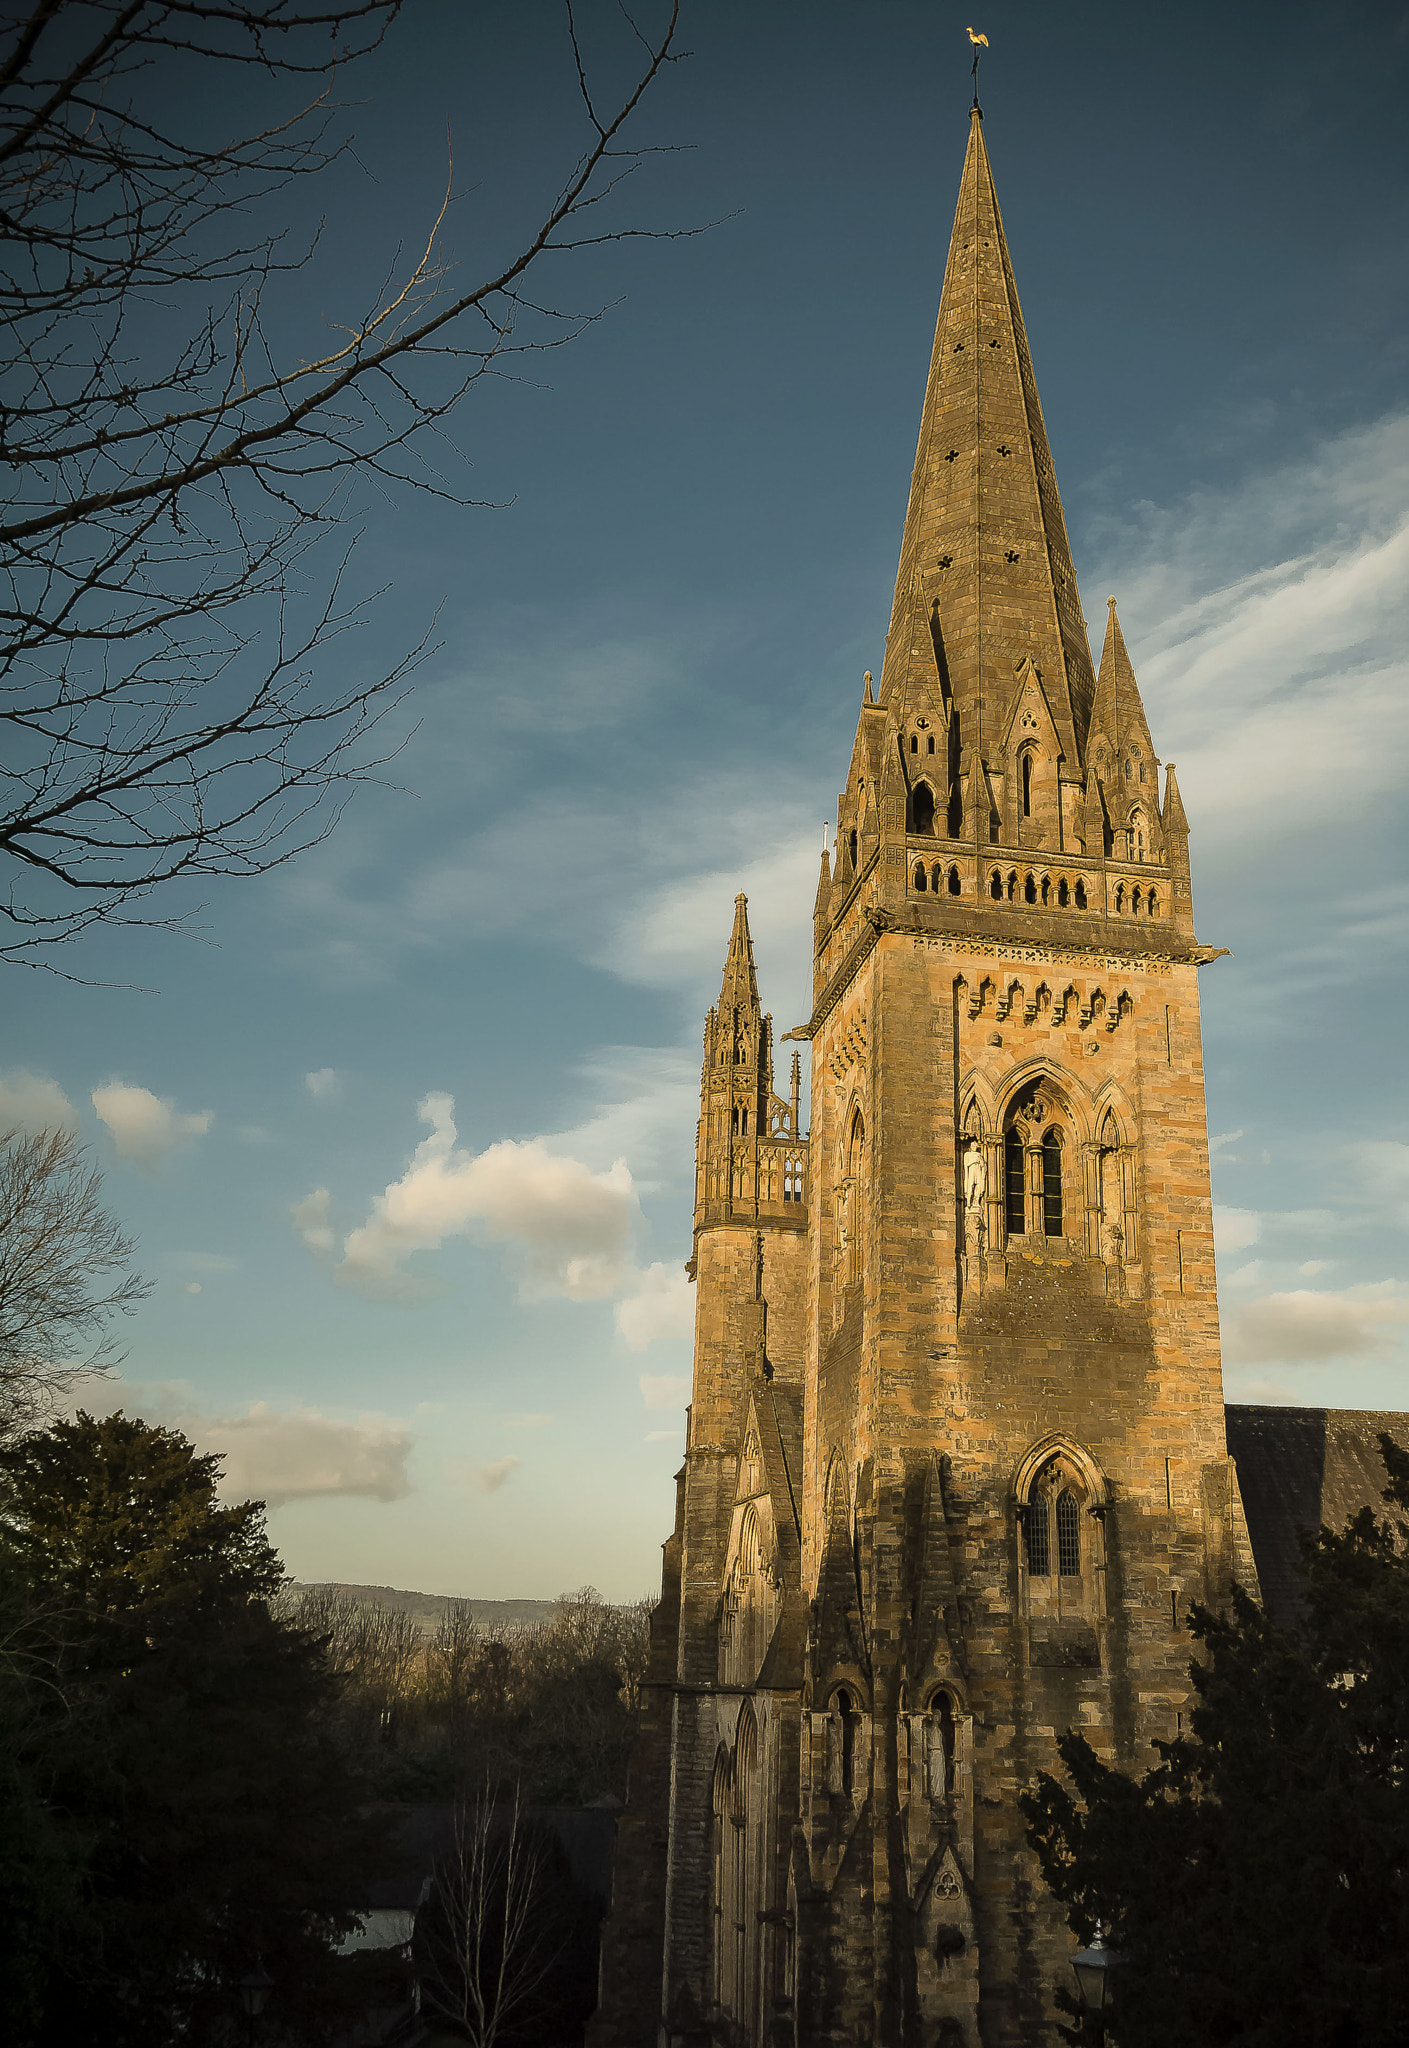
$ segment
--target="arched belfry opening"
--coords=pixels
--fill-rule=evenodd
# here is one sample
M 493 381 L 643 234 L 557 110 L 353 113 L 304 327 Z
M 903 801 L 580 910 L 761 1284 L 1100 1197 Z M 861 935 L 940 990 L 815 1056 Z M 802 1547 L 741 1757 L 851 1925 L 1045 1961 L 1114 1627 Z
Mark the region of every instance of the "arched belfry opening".
M 913 831 L 920 836 L 933 836 L 936 811 L 935 793 L 927 782 L 921 781 L 916 785 L 912 797 Z
M 1044 1076 L 1028 1084 L 1014 1098 L 1005 1117 L 1003 1137 L 1005 1230 L 1009 1239 L 1021 1239 L 1035 1247 L 1048 1240 L 1063 1238 L 1069 1230 L 1067 1181 L 1073 1178 L 1076 1157 L 1071 1113 L 1065 1096 L 1050 1077 Z

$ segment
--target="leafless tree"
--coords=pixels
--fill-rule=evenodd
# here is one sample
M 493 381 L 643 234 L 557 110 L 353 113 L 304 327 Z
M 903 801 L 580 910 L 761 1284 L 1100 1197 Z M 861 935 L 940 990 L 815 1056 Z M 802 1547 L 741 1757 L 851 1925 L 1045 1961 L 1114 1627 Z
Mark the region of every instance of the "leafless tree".
M 109 1326 L 115 1316 L 131 1313 L 148 1292 L 148 1284 L 129 1269 L 134 1246 L 100 1204 L 101 1178 L 70 1131 L 52 1130 L 29 1135 L 13 1129 L 0 1135 L 0 1438 L 11 1435 L 51 1408 L 57 1396 L 79 1376 L 106 1369 L 119 1361 Z
M 479 1799 L 456 1807 L 454 1846 L 437 1866 L 430 1909 L 417 1928 L 423 2007 L 440 2019 L 450 2021 L 475 2048 L 491 2048 L 535 2017 L 564 1947 L 559 1878 L 548 1832 L 525 1812 L 517 1787 L 510 1800 L 500 1803 L 491 1783 Z
M 283 338 L 310 322 L 312 253 L 271 226 L 289 190 L 340 155 L 333 90 L 347 64 L 376 48 L 404 0 L 28 0 L 0 20 L 0 231 L 8 257 L 0 283 L 0 457 L 10 485 L 0 521 L 0 843 L 10 878 L 0 889 L 0 956 L 39 964 L 96 921 L 173 923 L 143 899 L 175 878 L 264 872 L 329 830 L 345 787 L 376 764 L 372 729 L 395 700 L 419 649 L 387 673 L 364 673 L 356 649 L 366 601 L 349 593 L 345 553 L 324 563 L 362 479 L 405 482 L 463 499 L 419 454 L 469 386 L 524 351 L 558 346 L 583 323 L 545 300 L 532 282 L 556 256 L 653 231 L 621 224 L 606 204 L 649 152 L 623 138 L 645 92 L 674 59 L 678 0 L 644 0 L 661 18 L 650 33 L 622 14 L 635 54 L 625 82 L 599 102 L 570 0 L 565 1 L 564 60 L 574 67 L 582 119 L 581 148 L 517 249 L 474 277 L 459 273 L 444 241 L 452 192 L 406 262 L 393 258 L 381 288 L 359 307 L 325 316 L 302 348 Z M 225 80 L 259 77 L 268 117 L 223 139 L 205 140 Z

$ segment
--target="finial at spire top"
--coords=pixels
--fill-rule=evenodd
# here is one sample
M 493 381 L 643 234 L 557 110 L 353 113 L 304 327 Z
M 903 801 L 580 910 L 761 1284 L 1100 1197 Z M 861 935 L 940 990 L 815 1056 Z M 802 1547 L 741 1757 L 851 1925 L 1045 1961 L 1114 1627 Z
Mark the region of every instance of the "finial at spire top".
M 966 33 L 973 50 L 972 72 L 974 95 L 971 111 L 971 115 L 976 113 L 981 120 L 981 109 L 979 105 L 977 85 L 978 65 L 982 50 L 988 48 L 988 39 L 985 33 L 977 31 L 971 26 L 967 26 Z
M 864 703 L 869 704 L 874 703 L 873 690 L 873 681 L 872 672 L 868 669 L 863 675 L 864 689 Z
M 1116 596 L 1112 595 L 1108 597 L 1108 608 L 1115 610 L 1117 603 Z

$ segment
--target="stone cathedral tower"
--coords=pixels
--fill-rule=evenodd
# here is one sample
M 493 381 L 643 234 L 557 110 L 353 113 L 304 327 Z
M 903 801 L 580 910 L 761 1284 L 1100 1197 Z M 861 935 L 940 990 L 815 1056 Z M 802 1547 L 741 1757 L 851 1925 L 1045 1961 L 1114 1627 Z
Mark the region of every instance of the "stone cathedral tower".
M 1095 674 L 1002 222 L 976 108 L 946 268 L 880 687 L 867 689 L 815 905 L 813 1014 L 787 1037 L 811 1045 L 811 1132 L 802 1139 L 796 1069 L 788 1099 L 774 1092 L 772 1022 L 761 1010 L 743 897 L 704 1045 L 693 1272 L 698 1290 L 694 1391 L 641 1738 L 622 1826 L 595 2041 L 603 2048 L 717 2043 L 992 2048 L 1050 2040 L 1051 1989 L 1074 1945 L 1027 1852 L 1016 1799 L 1074 1723 L 1109 1757 L 1143 1767 L 1187 1700 L 1187 1604 L 1258 1584 L 1225 1424 L 1215 1287 L 1198 988 L 1186 821 L 1172 767 L 1161 770 L 1112 599 Z

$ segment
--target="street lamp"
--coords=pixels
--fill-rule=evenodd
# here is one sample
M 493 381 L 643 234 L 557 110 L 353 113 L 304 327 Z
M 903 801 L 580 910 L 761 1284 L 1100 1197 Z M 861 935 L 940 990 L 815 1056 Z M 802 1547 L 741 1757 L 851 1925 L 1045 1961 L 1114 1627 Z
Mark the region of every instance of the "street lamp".
M 254 1967 L 238 1981 L 236 1986 L 247 2021 L 247 2038 L 252 2047 L 255 2037 L 255 2025 L 266 2004 L 274 1983 L 260 1960 L 256 1960 Z
M 1105 2014 L 1108 2002 L 1110 1973 L 1124 1961 L 1123 1956 L 1107 1947 L 1103 1939 L 1101 1924 L 1097 1922 L 1091 1946 L 1079 1951 L 1071 1958 L 1081 2004 L 1084 2030 L 1088 2015 L 1093 2023 L 1092 2037 L 1097 2048 L 1103 2048 L 1105 2028 Z

